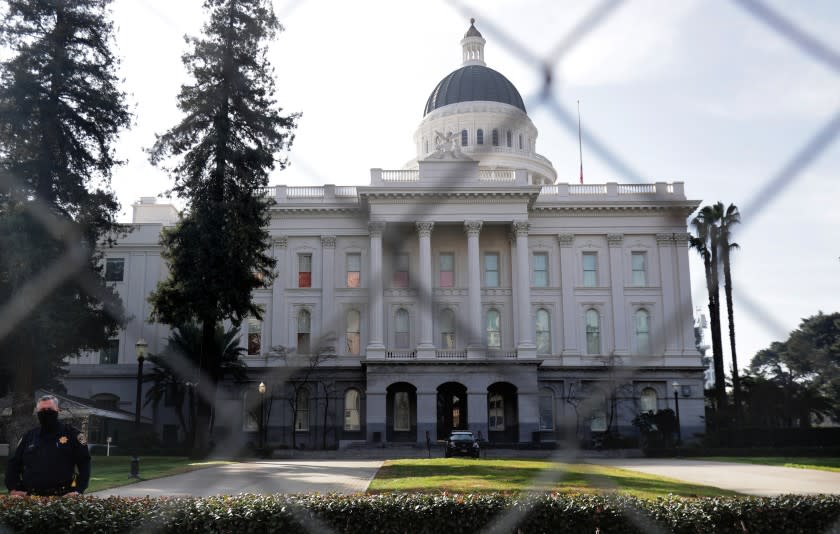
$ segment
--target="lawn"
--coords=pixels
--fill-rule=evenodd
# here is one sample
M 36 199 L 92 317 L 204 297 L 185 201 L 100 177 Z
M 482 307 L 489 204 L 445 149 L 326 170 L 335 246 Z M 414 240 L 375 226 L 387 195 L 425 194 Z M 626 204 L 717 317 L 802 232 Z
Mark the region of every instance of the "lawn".
M 712 487 L 695 485 L 672 479 L 626 470 L 591 464 L 572 464 L 551 462 L 546 460 L 460 459 L 438 459 L 393 460 L 385 462 L 368 488 L 369 493 L 401 492 L 452 493 L 508 492 L 517 493 L 531 490 L 540 491 L 555 491 L 567 493 L 604 493 L 615 492 L 645 498 L 654 498 L 672 494 L 684 497 L 734 495 L 738 493 Z
M 91 492 L 126 485 L 137 481 L 129 478 L 130 466 L 130 456 L 93 456 L 92 461 L 92 472 L 89 486 L 86 492 Z M 140 458 L 140 476 L 144 479 L 150 479 L 179 474 L 216 465 L 234 463 L 227 461 L 196 461 L 181 457 L 161 457 L 151 456 Z M 0 467 L 0 475 L 4 474 L 5 468 L 5 462 L 1 462 Z
M 832 457 L 730 457 L 723 456 L 719 457 L 711 457 L 693 458 L 697 460 L 718 461 L 764 465 L 779 466 L 806 469 L 811 469 L 836 472 L 840 472 L 840 458 Z

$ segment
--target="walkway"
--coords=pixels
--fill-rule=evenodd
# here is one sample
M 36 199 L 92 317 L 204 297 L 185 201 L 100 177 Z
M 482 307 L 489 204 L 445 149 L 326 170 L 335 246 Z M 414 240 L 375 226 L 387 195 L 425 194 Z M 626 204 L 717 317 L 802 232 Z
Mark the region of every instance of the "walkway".
M 756 496 L 774 496 L 784 494 L 840 494 L 840 473 L 816 470 L 729 462 L 682 459 L 605 459 L 587 458 L 587 462 L 636 471 L 702 485 L 711 486 Z
M 98 492 L 91 494 L 99 497 L 112 496 L 137 497 L 152 496 L 206 496 L 224 494 L 253 493 L 326 493 L 333 492 L 349 494 L 365 491 L 383 462 L 379 460 L 271 460 L 232 464 L 198 470 L 183 474 L 151 480 Z

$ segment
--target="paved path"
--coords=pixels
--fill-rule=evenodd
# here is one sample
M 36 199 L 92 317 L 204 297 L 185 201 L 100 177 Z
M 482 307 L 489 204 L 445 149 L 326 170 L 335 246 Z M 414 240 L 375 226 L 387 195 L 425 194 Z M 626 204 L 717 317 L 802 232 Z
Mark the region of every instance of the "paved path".
M 702 485 L 712 486 L 751 495 L 770 496 L 785 494 L 840 494 L 840 473 L 825 471 L 741 463 L 680 459 L 600 459 L 588 458 L 586 462 L 627 469 Z
M 335 492 L 348 494 L 365 491 L 381 465 L 381 460 L 269 460 L 256 462 L 239 463 L 202 469 L 183 474 L 146 481 L 93 493 L 92 495 L 104 497 L 113 495 L 134 497 L 153 496 L 206 496 L 224 494 L 253 493 L 302 493 L 317 492 L 324 493 Z

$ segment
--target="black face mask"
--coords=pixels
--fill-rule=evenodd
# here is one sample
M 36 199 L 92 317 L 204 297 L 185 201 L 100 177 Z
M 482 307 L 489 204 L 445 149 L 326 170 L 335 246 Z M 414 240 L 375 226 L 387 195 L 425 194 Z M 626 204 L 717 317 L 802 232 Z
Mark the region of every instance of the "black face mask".
M 47 429 L 51 429 L 56 427 L 58 422 L 58 411 L 47 409 L 37 412 L 37 416 L 40 423 L 43 428 Z

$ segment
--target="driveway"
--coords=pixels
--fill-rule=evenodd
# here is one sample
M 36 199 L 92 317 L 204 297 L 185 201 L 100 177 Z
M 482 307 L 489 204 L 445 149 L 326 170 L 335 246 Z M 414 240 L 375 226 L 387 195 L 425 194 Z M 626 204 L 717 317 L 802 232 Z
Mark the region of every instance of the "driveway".
M 750 464 L 684 459 L 598 459 L 588 458 L 587 462 L 636 471 L 702 485 L 711 486 L 756 496 L 774 496 L 784 494 L 840 494 L 840 473 L 816 470 Z
M 223 494 L 254 493 L 262 494 L 277 493 L 324 493 L 334 492 L 347 494 L 364 492 L 382 464 L 382 460 L 278 460 L 240 463 L 202 469 L 178 475 L 146 481 L 90 494 L 101 497 L 110 496 L 142 497 L 147 496 L 207 496 Z

